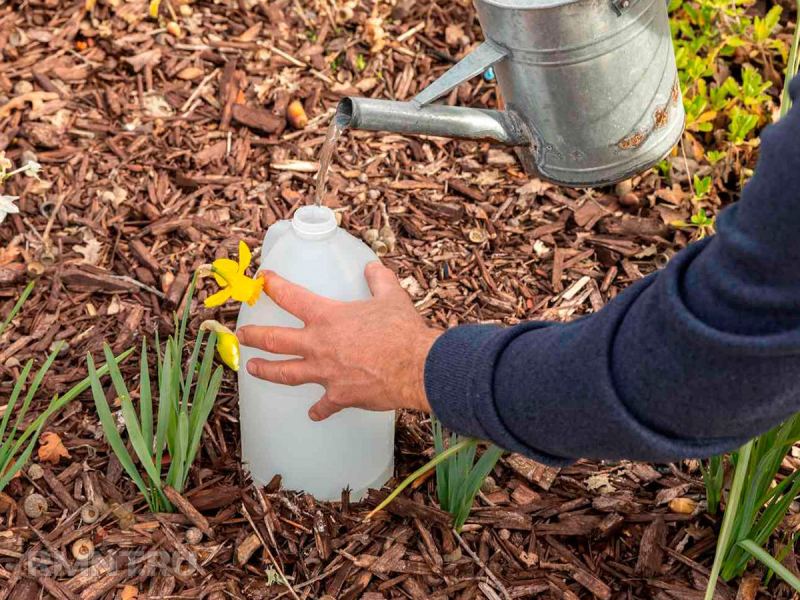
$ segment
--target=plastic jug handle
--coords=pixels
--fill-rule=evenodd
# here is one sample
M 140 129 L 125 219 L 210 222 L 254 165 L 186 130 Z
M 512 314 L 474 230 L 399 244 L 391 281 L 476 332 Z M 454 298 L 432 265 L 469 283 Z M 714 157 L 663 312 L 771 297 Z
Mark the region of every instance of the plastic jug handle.
M 284 234 L 291 228 L 291 221 L 287 220 L 283 220 L 275 223 L 268 228 L 261 250 L 261 265 L 266 257 L 280 238 Z

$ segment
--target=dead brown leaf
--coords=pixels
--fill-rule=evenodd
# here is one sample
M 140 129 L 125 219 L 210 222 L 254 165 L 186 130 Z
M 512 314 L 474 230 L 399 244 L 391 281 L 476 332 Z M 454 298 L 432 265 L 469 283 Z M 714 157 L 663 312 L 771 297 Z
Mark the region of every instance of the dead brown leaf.
M 59 463 L 61 458 L 71 458 L 70 454 L 63 444 L 62 440 L 58 434 L 51 432 L 47 432 L 42 435 L 40 439 L 40 444 L 38 452 L 39 461 L 48 462 L 55 465 Z

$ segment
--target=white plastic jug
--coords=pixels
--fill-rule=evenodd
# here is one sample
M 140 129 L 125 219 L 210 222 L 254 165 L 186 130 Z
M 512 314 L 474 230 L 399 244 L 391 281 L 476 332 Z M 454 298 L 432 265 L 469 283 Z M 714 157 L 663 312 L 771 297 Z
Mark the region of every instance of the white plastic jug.
M 395 412 L 372 412 L 356 409 L 346 409 L 321 422 L 312 422 L 307 415 L 309 408 L 321 398 L 325 389 L 316 383 L 292 387 L 259 380 L 248 373 L 245 366 L 249 359 L 256 357 L 280 360 L 289 358 L 241 346 L 242 366 L 238 373 L 243 462 L 256 483 L 265 484 L 276 474 L 281 474 L 285 488 L 305 491 L 320 500 L 340 500 L 342 489 L 349 487 L 353 501 L 362 499 L 368 488 L 380 488 L 393 473 Z M 365 266 L 378 258 L 365 244 L 337 226 L 334 212 L 327 207 L 305 206 L 298 209 L 291 221 L 281 221 L 269 228 L 262 247 L 260 268 L 271 270 L 292 282 L 323 296 L 340 301 L 356 301 L 372 297 L 364 276 Z M 279 307 L 263 293 L 255 306 L 241 305 L 237 326 L 260 325 L 303 327 L 302 322 Z

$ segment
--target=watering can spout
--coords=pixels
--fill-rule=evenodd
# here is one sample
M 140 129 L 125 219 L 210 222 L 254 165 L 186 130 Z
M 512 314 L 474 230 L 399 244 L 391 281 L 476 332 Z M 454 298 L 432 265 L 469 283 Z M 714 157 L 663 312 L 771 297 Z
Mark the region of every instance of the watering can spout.
M 510 146 L 522 146 L 531 144 L 531 137 L 526 125 L 511 112 L 436 105 L 423 106 L 416 102 L 399 102 L 366 98 L 348 97 L 340 100 L 335 117 L 340 128 L 405 134 L 426 135 L 453 138 L 489 141 Z
M 464 82 L 506 57 L 506 50 L 488 40 L 433 83 L 410 102 L 397 102 L 364 98 L 348 97 L 340 101 L 335 117 L 340 127 L 355 129 L 489 141 L 510 146 L 529 146 L 532 142 L 530 131 L 523 121 L 513 112 L 430 104 Z

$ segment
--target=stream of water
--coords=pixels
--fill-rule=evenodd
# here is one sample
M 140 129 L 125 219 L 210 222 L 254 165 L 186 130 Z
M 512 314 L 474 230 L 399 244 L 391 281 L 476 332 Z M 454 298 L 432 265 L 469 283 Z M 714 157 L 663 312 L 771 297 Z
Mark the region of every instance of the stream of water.
M 344 129 L 334 117 L 331 122 L 321 149 L 314 201 L 316 206 L 321 206 L 327 178 L 327 175 L 336 145 Z

